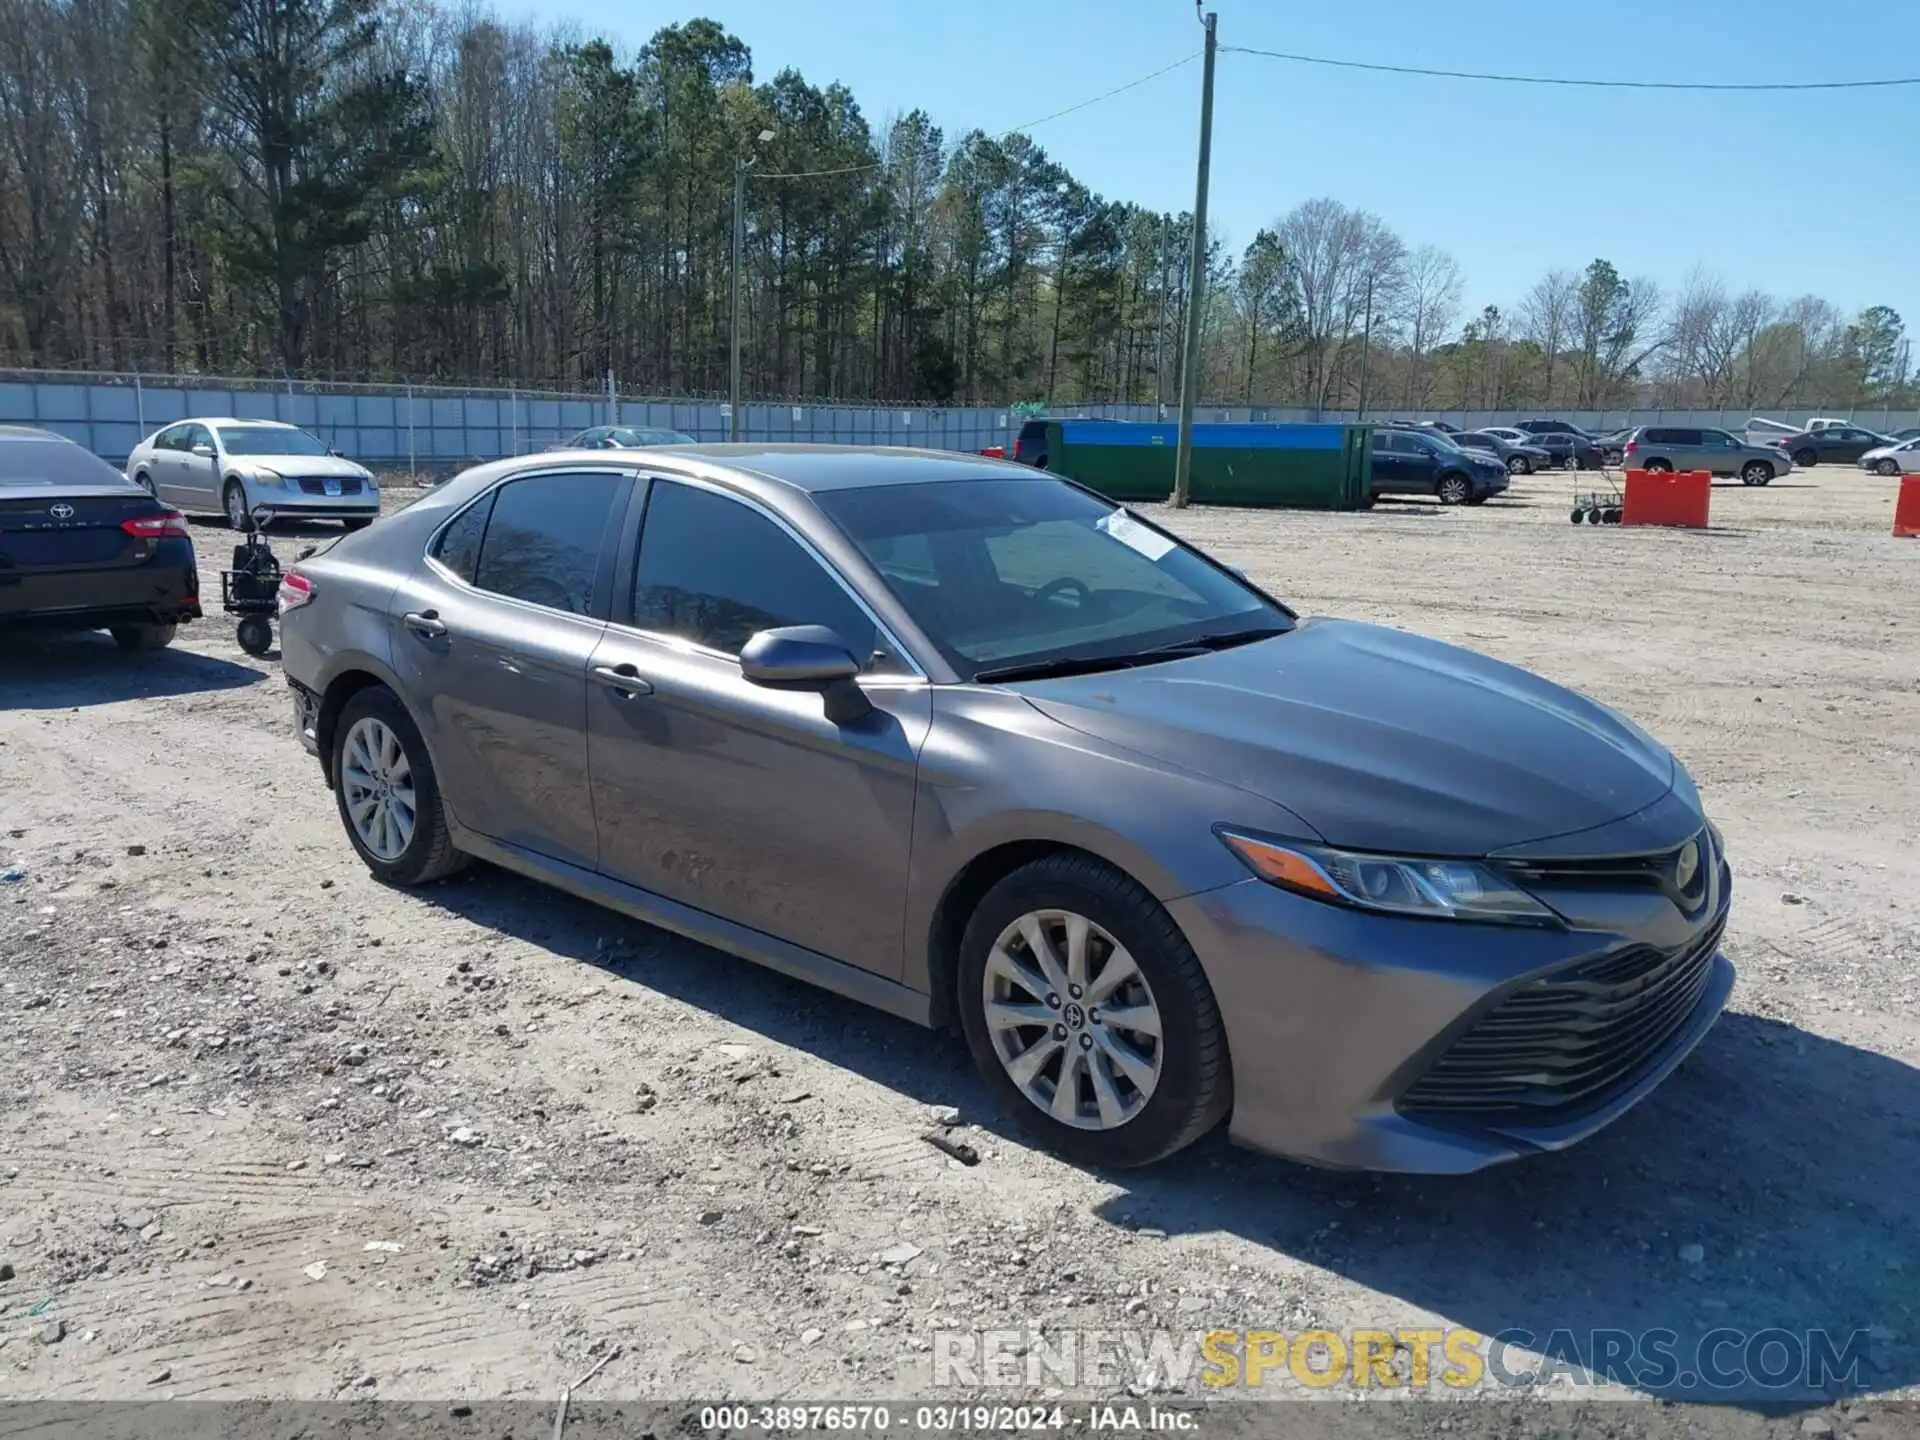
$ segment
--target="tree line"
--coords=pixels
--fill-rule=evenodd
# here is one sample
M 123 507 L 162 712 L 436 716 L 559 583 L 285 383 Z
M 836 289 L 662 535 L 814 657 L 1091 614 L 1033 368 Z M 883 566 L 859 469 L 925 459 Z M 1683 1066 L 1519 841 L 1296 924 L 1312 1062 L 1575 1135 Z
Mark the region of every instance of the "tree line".
M 738 167 L 745 169 L 745 385 L 753 396 L 947 403 L 1173 401 L 1189 295 L 1190 218 L 1094 194 L 1027 134 L 945 133 L 921 110 L 871 123 L 846 85 L 816 86 L 790 67 L 758 81 L 747 45 L 709 18 L 668 26 L 628 57 L 604 40 L 516 25 L 420 0 L 0 0 L 0 366 L 595 388 L 612 372 L 625 393 L 719 394 L 728 384 L 732 202 Z M 1510 305 L 1463 314 L 1461 268 L 1437 247 L 1410 248 L 1380 217 L 1322 198 L 1300 204 L 1238 248 L 1213 236 L 1202 297 L 1201 393 L 1215 402 L 1349 408 L 1682 405 L 1752 408 L 1911 403 L 1915 380 L 1900 316 L 1883 305 L 1850 316 L 1823 299 L 1733 292 L 1704 270 L 1669 294 L 1652 279 L 1623 277 L 1605 260 L 1547 275 Z

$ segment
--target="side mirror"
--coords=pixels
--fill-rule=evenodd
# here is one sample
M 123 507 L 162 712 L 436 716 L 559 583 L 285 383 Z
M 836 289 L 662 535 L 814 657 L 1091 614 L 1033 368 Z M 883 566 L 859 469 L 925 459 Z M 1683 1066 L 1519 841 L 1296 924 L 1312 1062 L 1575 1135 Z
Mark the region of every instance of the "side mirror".
M 212 458 L 216 454 L 212 445 L 203 442 L 191 446 L 191 453 L 196 456 L 204 458 Z
M 851 724 L 872 712 L 872 705 L 855 682 L 861 668 L 845 641 L 828 627 L 809 625 L 766 629 L 753 634 L 740 654 L 740 668 L 744 679 L 770 689 L 817 691 L 824 696 L 827 718 L 837 725 Z

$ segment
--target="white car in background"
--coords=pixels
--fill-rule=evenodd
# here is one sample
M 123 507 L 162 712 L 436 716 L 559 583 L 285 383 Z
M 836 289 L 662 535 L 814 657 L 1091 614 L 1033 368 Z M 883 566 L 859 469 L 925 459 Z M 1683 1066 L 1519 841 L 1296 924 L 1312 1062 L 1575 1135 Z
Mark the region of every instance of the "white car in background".
M 1856 461 L 1860 468 L 1889 477 L 1905 473 L 1920 473 L 1920 436 L 1868 450 Z
M 187 514 L 222 514 L 234 529 L 246 530 L 255 506 L 270 506 L 277 518 L 338 519 L 351 531 L 363 528 L 379 516 L 379 487 L 369 469 L 337 455 L 324 440 L 285 422 L 215 418 L 183 420 L 167 426 L 134 448 L 125 467 L 127 477 Z

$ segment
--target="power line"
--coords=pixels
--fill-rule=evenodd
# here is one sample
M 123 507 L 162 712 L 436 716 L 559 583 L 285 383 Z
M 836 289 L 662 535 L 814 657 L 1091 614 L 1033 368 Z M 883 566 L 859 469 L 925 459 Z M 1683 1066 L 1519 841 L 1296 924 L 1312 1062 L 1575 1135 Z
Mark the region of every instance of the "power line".
M 1137 88 L 1185 66 L 1200 56 L 1201 52 L 1197 50 L 1174 62 L 1095 96 L 1001 132 L 989 138 L 999 141 L 1090 107 Z M 754 172 L 752 178 L 756 180 L 788 180 L 817 178 L 869 172 L 885 168 L 885 161 L 868 164 L 805 172 Z
M 1404 75 L 1554 87 L 1675 91 L 1734 92 L 1826 91 L 1883 88 L 1920 85 L 1920 76 L 1879 79 L 1802 82 L 1735 82 L 1713 83 L 1575 78 L 1464 71 L 1339 59 L 1239 46 L 1221 46 L 1221 50 L 1310 65 Z

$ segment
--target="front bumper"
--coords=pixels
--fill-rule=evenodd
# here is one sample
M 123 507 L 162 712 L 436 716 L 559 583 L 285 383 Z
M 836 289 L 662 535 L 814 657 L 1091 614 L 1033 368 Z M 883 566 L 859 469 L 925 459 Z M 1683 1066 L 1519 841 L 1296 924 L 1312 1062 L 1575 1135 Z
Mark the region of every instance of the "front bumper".
M 1251 879 L 1169 904 L 1209 975 L 1227 1032 L 1236 1092 L 1230 1136 L 1248 1147 L 1331 1168 L 1458 1174 L 1573 1144 L 1611 1123 L 1655 1089 L 1711 1028 L 1731 993 L 1734 971 L 1714 942 L 1698 996 L 1672 1033 L 1588 1101 L 1515 1120 L 1510 1114 L 1440 1116 L 1402 1106 L 1403 1097 L 1474 1022 L 1525 984 L 1623 951 L 1641 938 L 1633 935 L 1404 919 L 1330 906 Z M 1715 917 L 1698 925 L 1701 936 L 1724 920 L 1726 889 L 1722 885 Z
M 243 482 L 250 509 L 265 506 L 272 508 L 277 517 L 331 519 L 356 518 L 376 518 L 380 512 L 380 494 L 377 486 L 370 486 L 363 482 L 357 493 L 334 496 L 309 492 L 298 479 L 269 484 L 256 478 L 246 478 Z

